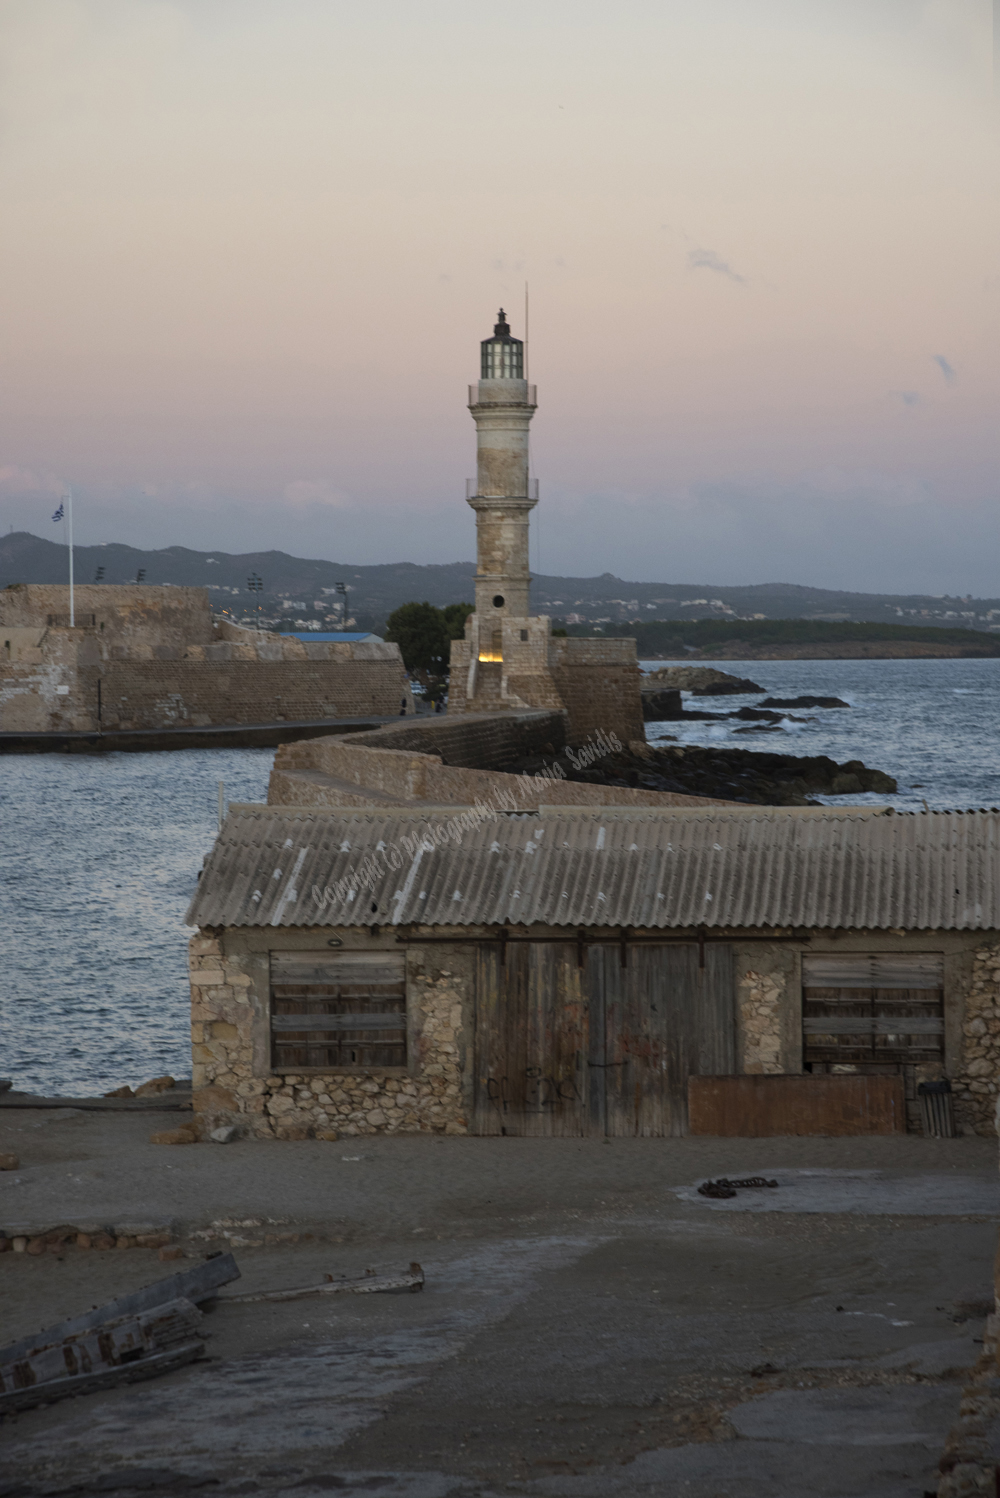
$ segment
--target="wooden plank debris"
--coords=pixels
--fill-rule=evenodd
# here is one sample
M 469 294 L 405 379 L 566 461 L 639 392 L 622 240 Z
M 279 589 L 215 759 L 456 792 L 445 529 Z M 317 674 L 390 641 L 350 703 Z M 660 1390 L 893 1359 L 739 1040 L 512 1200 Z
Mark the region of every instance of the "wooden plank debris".
M 426 1279 L 420 1263 L 412 1262 L 407 1273 L 379 1277 L 371 1270 L 362 1277 L 337 1279 L 328 1275 L 325 1281 L 317 1285 L 272 1291 L 220 1296 L 219 1301 L 224 1304 L 244 1304 L 260 1302 L 282 1302 L 317 1296 L 326 1296 L 340 1293 L 369 1294 L 405 1290 L 415 1293 L 422 1291 Z
M 181 1271 L 144 1288 L 113 1300 L 88 1312 L 0 1348 L 0 1366 L 13 1362 L 44 1346 L 48 1346 L 84 1331 L 182 1299 L 197 1304 L 213 1297 L 218 1287 L 241 1277 L 232 1253 L 224 1253 L 203 1261 L 192 1268 Z
M 76 1334 L 34 1348 L 23 1357 L 0 1363 L 0 1404 L 4 1394 L 55 1380 L 61 1380 L 130 1363 L 152 1353 L 158 1353 L 179 1345 L 190 1345 L 199 1338 L 202 1313 L 188 1299 L 173 1300 L 137 1315 L 122 1317 Z
M 99 1371 L 45 1382 L 29 1388 L 19 1389 L 0 1395 L 0 1414 L 11 1414 L 40 1405 L 52 1403 L 65 1399 L 159 1376 L 194 1361 L 205 1353 L 204 1342 L 195 1342 L 150 1355 L 122 1365 L 104 1368 Z

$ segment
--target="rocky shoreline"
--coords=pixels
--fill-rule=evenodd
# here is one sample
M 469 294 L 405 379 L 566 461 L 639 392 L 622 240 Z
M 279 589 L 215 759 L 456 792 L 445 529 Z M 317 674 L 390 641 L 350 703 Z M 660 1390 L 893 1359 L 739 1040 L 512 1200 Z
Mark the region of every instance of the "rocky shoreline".
M 766 698 L 756 707 L 744 706 L 733 712 L 714 712 L 685 708 L 682 694 L 686 691 L 693 697 L 763 694 L 765 689 L 751 680 L 710 668 L 688 666 L 660 669 L 646 674 L 641 685 L 641 694 L 644 722 L 739 719 L 758 720 L 752 728 L 738 728 L 735 732 L 774 731 L 782 720 L 790 717 L 788 709 L 830 708 L 848 709 L 851 705 L 839 698 L 806 694 L 791 698 Z M 791 716 L 790 721 L 811 721 Z
M 826 756 L 796 756 L 727 748 L 633 743 L 615 754 L 607 755 L 588 768 L 578 770 L 564 754 L 557 757 L 527 756 L 514 767 L 517 773 L 534 774 L 552 770 L 555 762 L 568 780 L 597 785 L 629 787 L 714 798 L 749 804 L 779 806 L 802 806 L 819 803 L 809 800 L 810 795 L 856 796 L 871 793 L 889 795 L 898 790 L 895 779 L 856 760 L 840 764 Z

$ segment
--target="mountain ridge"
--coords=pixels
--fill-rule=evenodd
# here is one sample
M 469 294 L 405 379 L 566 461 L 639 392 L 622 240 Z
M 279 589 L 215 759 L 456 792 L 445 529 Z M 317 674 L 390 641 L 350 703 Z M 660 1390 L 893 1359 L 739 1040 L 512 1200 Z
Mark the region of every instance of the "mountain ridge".
M 348 587 L 348 612 L 364 628 L 380 628 L 390 612 L 404 602 L 425 600 L 438 606 L 473 599 L 474 561 L 424 564 L 403 561 L 369 565 L 318 558 L 298 558 L 277 549 L 240 553 L 175 546 L 151 550 L 114 542 L 73 548 L 77 581 L 91 583 L 102 566 L 106 584 L 133 582 L 141 570 L 149 583 L 208 586 L 214 605 L 237 616 L 256 614 L 258 602 L 270 618 L 324 619 L 323 609 L 335 610 L 337 583 Z M 532 580 L 531 609 L 571 623 L 618 624 L 635 621 L 717 619 L 784 618 L 928 625 L 1000 631 L 1000 599 L 952 598 L 918 594 L 874 594 L 780 582 L 738 585 L 632 581 L 609 572 L 587 578 L 541 574 Z M 66 546 L 23 531 L 0 538 L 0 587 L 21 583 L 65 582 L 67 575 Z M 250 595 L 246 582 L 253 572 L 264 582 L 261 595 Z

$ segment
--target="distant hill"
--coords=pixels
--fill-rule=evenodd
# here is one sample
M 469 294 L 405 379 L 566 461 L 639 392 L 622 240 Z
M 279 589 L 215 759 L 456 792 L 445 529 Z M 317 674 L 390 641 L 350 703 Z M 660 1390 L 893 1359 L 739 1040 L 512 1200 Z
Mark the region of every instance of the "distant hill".
M 329 619 L 335 610 L 337 583 L 348 587 L 348 614 L 363 628 L 380 630 L 388 614 L 403 602 L 425 600 L 438 606 L 473 599 L 474 561 L 425 566 L 404 562 L 365 566 L 345 561 L 297 558 L 280 551 L 232 554 L 218 550 L 202 551 L 177 546 L 151 552 L 113 543 L 75 548 L 76 577 L 91 583 L 102 566 L 104 583 L 134 582 L 141 570 L 150 584 L 207 585 L 214 605 L 239 617 L 256 610 L 257 598 L 248 594 L 247 579 L 254 572 L 263 580 L 263 617 L 274 619 Z M 996 632 L 1000 638 L 1000 600 L 854 593 L 781 583 L 741 586 L 625 581 L 608 572 L 598 577 L 578 578 L 539 575 L 532 583 L 532 609 L 567 625 L 604 626 L 609 631 L 626 624 L 677 621 L 686 627 L 696 621 L 804 620 L 827 625 L 859 622 Z M 67 569 L 66 546 L 20 531 L 0 539 L 0 584 L 65 581 Z

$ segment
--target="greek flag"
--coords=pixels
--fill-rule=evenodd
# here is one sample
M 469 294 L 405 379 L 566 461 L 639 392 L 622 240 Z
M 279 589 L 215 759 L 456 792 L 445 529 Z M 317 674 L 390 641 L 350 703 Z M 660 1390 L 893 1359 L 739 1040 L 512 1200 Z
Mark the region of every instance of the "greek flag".
M 64 517 L 64 509 L 65 501 L 61 502 L 59 507 L 52 517 L 53 522 L 61 521 Z

